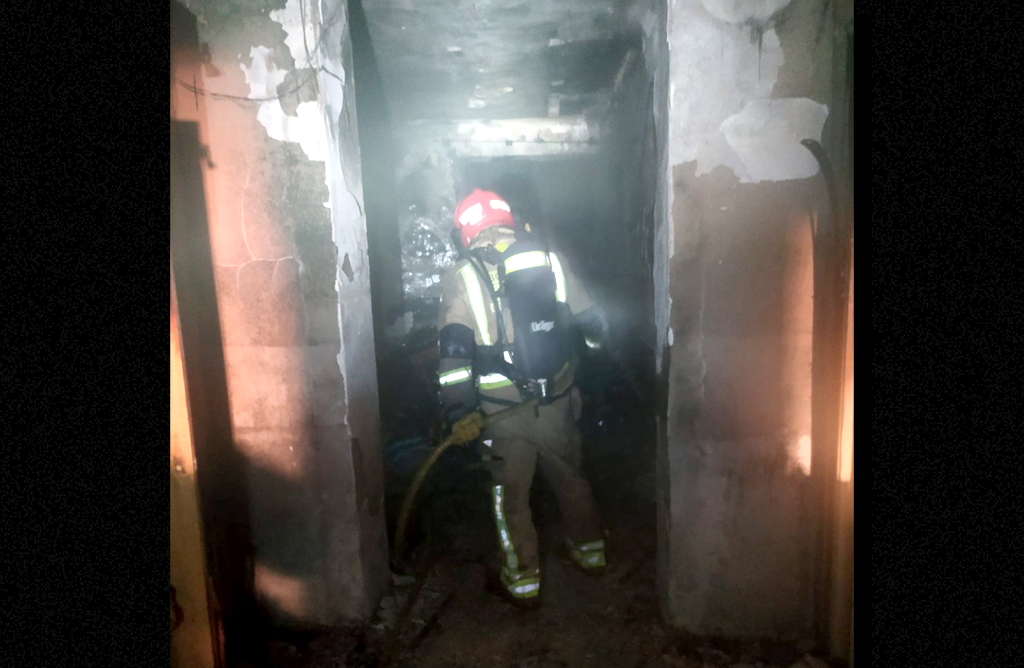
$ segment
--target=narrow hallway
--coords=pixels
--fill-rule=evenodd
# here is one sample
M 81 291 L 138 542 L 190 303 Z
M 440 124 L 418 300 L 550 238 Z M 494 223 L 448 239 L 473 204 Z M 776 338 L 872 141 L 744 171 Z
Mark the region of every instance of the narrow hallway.
M 172 507 L 172 647 L 207 668 L 374 666 L 853 668 L 853 3 L 846 0 L 548 0 L 319 0 L 171 0 L 172 242 L 172 371 L 181 387 L 172 406 L 172 477 L 179 490 Z M 473 430 L 458 412 L 543 399 L 552 419 L 515 417 L 541 436 Z M 525 474 L 548 435 L 583 460 L 579 472 L 532 477 L 530 504 L 537 542 L 527 518 Z M 442 453 L 425 477 L 403 533 L 400 511 L 422 469 L 455 432 L 472 434 Z M 583 498 L 567 528 L 557 498 Z M 552 362 L 542 374 L 524 371 L 530 358 Z M 539 592 L 540 609 L 524 610 L 519 602 Z M 445 398 L 454 386 L 469 390 L 464 402 Z M 535 357 L 523 340 L 550 342 Z M 510 474 L 502 460 L 528 463 Z

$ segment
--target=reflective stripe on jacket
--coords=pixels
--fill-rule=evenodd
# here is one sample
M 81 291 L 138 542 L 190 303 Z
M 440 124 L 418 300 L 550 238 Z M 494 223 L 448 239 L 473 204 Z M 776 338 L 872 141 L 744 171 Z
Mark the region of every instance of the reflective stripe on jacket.
M 468 260 L 462 260 L 446 272 L 442 280 L 442 292 L 437 327 L 439 331 L 448 324 L 461 324 L 473 330 L 476 345 L 492 346 L 498 343 L 494 302 L 479 272 Z M 523 267 L 549 264 L 555 274 L 557 299 L 567 305 L 573 313 L 580 313 L 591 306 L 591 300 L 585 288 L 558 253 L 529 252 L 515 257 Z M 493 373 L 477 377 L 475 382 L 482 394 L 517 401 L 518 394 L 511 381 L 502 374 Z M 514 239 L 510 228 L 491 228 L 481 233 L 473 247 L 493 245 L 500 249 L 507 247 Z M 514 326 L 507 305 L 502 304 L 507 340 L 514 341 Z M 498 281 L 497 266 L 485 263 L 489 277 L 496 290 Z M 452 363 L 445 372 L 450 373 L 463 366 Z

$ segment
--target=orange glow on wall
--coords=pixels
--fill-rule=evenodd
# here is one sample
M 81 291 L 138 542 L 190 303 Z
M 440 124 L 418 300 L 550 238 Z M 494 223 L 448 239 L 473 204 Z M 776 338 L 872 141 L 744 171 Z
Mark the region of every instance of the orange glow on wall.
M 838 657 L 850 656 L 850 666 L 852 663 L 854 551 L 853 430 L 854 382 L 853 353 L 853 266 L 851 254 L 842 394 L 840 437 L 837 467 L 837 475 L 839 482 L 836 486 L 834 515 L 835 529 L 832 553 L 831 600 L 829 643 L 831 653 Z
M 838 471 L 839 480 L 843 482 L 851 482 L 853 467 L 853 419 L 854 397 L 854 375 L 853 356 L 854 352 L 853 334 L 853 266 L 851 260 L 845 353 L 843 400 Z
M 788 395 L 786 426 L 793 431 L 787 443 L 788 471 L 810 476 L 812 468 L 811 415 L 813 328 L 814 306 L 813 241 L 811 233 L 811 221 L 806 213 L 792 218 L 787 231 L 785 269 L 783 280 L 784 297 L 782 319 L 782 333 L 779 352 L 783 361 L 780 391 Z
M 215 662 L 207 600 L 206 582 L 207 577 L 195 474 L 194 453 L 188 409 L 174 286 L 172 281 L 170 333 L 170 581 L 175 593 L 175 602 L 180 607 L 182 614 L 171 634 L 171 667 L 186 666 L 201 668 L 213 668 Z

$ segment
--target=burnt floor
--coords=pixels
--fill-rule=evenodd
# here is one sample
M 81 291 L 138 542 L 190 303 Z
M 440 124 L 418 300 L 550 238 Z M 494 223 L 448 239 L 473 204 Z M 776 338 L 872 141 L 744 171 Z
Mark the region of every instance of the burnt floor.
M 610 532 L 608 573 L 597 579 L 576 570 L 556 549 L 562 538 L 557 503 L 541 477 L 535 478 L 532 501 L 543 557 L 543 607 L 535 611 L 521 611 L 487 589 L 485 562 L 497 545 L 489 511 L 487 474 L 476 468 L 471 451 L 451 449 L 434 468 L 410 527 L 410 556 L 393 572 L 388 591 L 369 626 L 305 636 L 274 634 L 249 665 L 313 668 L 340 666 L 435 668 L 486 666 L 493 668 L 711 666 L 827 666 L 789 643 L 742 643 L 686 636 L 662 624 L 656 594 L 653 482 L 654 432 L 650 401 L 644 395 L 642 378 L 610 365 L 594 367 L 581 380 L 588 402 L 581 424 L 585 441 L 585 468 Z M 409 369 L 419 365 L 426 380 L 431 362 L 413 347 L 397 352 L 392 360 L 404 381 L 401 400 L 392 395 L 387 461 L 390 515 L 392 524 L 407 480 L 427 451 L 430 389 L 409 385 Z

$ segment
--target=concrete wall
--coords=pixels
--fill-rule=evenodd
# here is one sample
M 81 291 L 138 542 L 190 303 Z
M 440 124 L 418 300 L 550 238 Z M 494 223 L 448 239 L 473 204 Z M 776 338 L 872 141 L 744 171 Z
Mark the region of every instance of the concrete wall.
M 614 253 L 608 257 L 607 270 L 612 273 L 611 283 L 617 287 L 620 302 L 628 307 L 628 328 L 643 346 L 644 377 L 653 371 L 653 353 L 656 341 L 653 305 L 654 230 L 658 180 L 658 140 L 654 114 L 654 73 L 646 67 L 642 52 L 632 51 L 625 58 L 615 83 L 607 116 L 608 135 L 603 148 L 611 177 L 606 189 L 614 194 L 613 215 L 615 222 Z
M 362 159 L 366 219 L 375 333 L 378 342 L 383 338 L 382 334 L 400 310 L 403 302 L 401 249 L 399 234 L 399 215 L 396 197 L 395 166 L 391 113 L 380 76 L 377 60 L 364 14 L 361 0 L 347 0 L 353 55 L 354 76 L 360 112 L 358 116 L 359 136 Z
M 658 460 L 659 500 L 659 567 L 665 615 L 674 623 L 697 632 L 757 636 L 804 637 L 811 632 L 814 505 L 809 491 L 812 299 L 811 225 L 816 215 L 829 209 L 816 161 L 799 142 L 806 138 L 820 140 L 829 113 L 832 67 L 832 7 L 826 0 L 739 2 L 720 0 L 670 0 L 665 8 L 652 3 L 640 19 L 645 27 L 645 57 L 655 82 L 655 115 L 662 151 L 655 236 L 655 304 L 663 407 Z
M 387 581 L 378 406 L 366 233 L 346 3 L 342 0 L 315 3 L 188 0 L 185 4 L 197 19 L 204 64 L 172 72 L 172 117 L 198 121 L 207 153 L 204 182 L 235 448 L 242 454 L 252 548 L 255 593 L 276 621 L 308 625 L 368 617 Z M 199 470 L 200 484 L 215 487 L 227 481 L 205 479 Z

